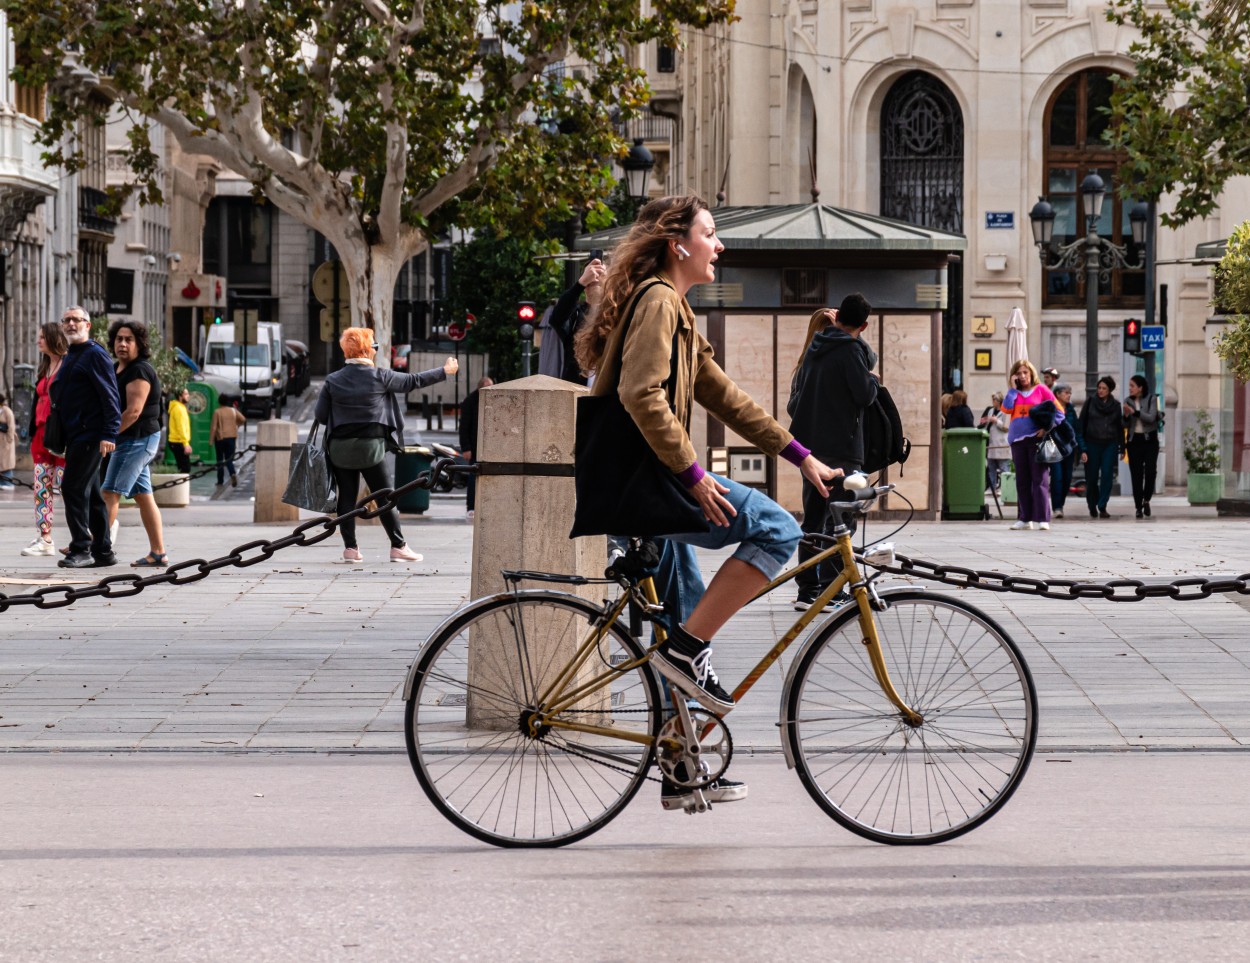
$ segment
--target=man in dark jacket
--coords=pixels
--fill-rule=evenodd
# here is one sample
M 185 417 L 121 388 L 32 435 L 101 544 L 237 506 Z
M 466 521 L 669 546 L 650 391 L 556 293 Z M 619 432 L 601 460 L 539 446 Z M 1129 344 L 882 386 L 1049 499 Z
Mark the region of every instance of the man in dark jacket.
M 864 297 L 857 293 L 844 298 L 834 323 L 815 335 L 803 360 L 787 409 L 792 417 L 790 431 L 822 462 L 841 469 L 848 475 L 862 467 L 864 454 L 862 411 L 877 398 L 877 381 L 870 371 L 878 361 L 870 346 L 861 337 L 872 309 Z M 827 504 L 847 497 L 839 478 L 830 483 L 828 501 L 808 481 L 803 483 L 804 532 L 825 532 L 832 527 Z M 836 576 L 839 566 L 826 563 L 819 572 L 812 568 L 796 576 L 797 594 L 795 610 L 805 610 Z M 816 552 L 800 543 L 799 562 L 809 560 Z M 845 519 L 854 528 L 854 516 Z
M 574 340 L 577 332 L 598 302 L 606 269 L 602 260 L 598 258 L 592 258 L 577 282 L 564 293 L 556 303 L 547 318 L 548 327 L 560 338 L 561 358 L 559 377 L 563 380 L 584 386 L 587 380 L 582 374 L 576 360 L 574 349 Z M 583 292 L 587 298 L 583 303 L 581 299 Z
M 68 555 L 57 564 L 69 568 L 113 566 L 117 563 L 110 540 L 106 507 L 100 489 L 100 467 L 103 457 L 114 450 L 121 419 L 119 394 L 113 361 L 108 352 L 90 337 L 90 320 L 85 309 L 76 306 L 65 310 L 62 319 L 70 349 L 51 387 L 51 395 L 61 419 L 67 444 L 61 489 L 67 522 L 71 535 Z
M 479 381 L 475 390 L 469 393 L 462 403 L 459 420 L 459 438 L 462 457 L 470 464 L 474 464 L 479 422 L 480 390 L 494 384 L 493 379 L 485 375 Z M 466 517 L 472 520 L 475 510 L 476 475 L 471 474 L 467 477 L 466 506 Z

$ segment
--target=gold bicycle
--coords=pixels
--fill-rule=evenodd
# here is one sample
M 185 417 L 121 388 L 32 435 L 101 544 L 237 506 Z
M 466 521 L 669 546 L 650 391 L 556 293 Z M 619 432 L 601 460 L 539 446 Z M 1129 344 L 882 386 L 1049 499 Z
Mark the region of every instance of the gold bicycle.
M 559 846 L 587 837 L 621 812 L 655 768 L 691 792 L 697 809 L 708 808 L 702 791 L 723 774 L 732 756 L 732 738 L 724 720 L 679 698 L 669 700 L 642 638 L 642 624 L 664 613 L 645 568 L 647 543 L 637 539 L 602 581 L 543 573 L 507 573 L 511 582 L 533 579 L 579 585 L 600 581 L 620 584 L 620 597 L 597 604 L 565 591 L 520 588 L 474 601 L 454 614 L 431 634 L 411 668 L 404 690 L 406 743 L 415 774 L 430 800 L 453 824 L 479 839 L 501 846 Z M 817 556 L 770 581 L 758 599 L 804 570 L 838 554 L 843 571 L 732 691 L 738 702 L 846 585 L 855 599 L 823 617 L 794 659 L 782 689 L 780 723 L 785 759 L 817 803 L 842 826 L 876 842 L 926 845 L 955 838 L 989 819 L 1012 795 L 1027 770 L 1036 741 L 1037 699 L 1031 675 L 1015 643 L 993 619 L 961 600 L 912 588 L 876 590 L 878 572 L 864 576 L 859 565 L 890 564 L 894 549 L 885 543 L 855 555 L 849 529 L 840 522 Z M 893 486 L 879 486 L 835 505 L 835 517 L 864 510 Z

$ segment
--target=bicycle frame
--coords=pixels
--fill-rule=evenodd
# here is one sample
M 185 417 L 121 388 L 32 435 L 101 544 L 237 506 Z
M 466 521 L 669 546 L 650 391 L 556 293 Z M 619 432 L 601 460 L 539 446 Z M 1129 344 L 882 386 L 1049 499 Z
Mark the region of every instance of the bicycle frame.
M 861 574 L 853 548 L 849 529 L 839 523 L 834 530 L 835 544 L 770 581 L 751 600 L 757 600 L 796 576 L 838 555 L 842 561 L 842 572 L 748 673 L 731 694 L 735 702 L 743 698 L 843 587 L 849 586 L 859 610 L 859 620 L 874 674 L 883 693 L 900 712 L 908 725 L 915 727 L 923 724 L 923 716 L 905 703 L 890 679 L 873 615 L 867 580 Z M 576 677 L 604 637 L 609 627 L 621 617 L 636 590 L 647 606 L 657 606 L 659 602 L 652 578 L 645 578 L 605 610 L 604 617 L 557 676 L 541 693 L 537 702 L 539 709 L 530 720 L 530 727 L 536 733 L 539 725 L 581 732 L 650 745 L 654 740 L 648 735 L 625 732 L 614 728 L 555 718 L 579 701 L 642 663 L 646 659 L 636 659 L 607 669 L 562 695 L 558 701 L 548 705 L 549 701 Z M 657 642 L 648 650 L 648 654 L 666 638 L 662 626 L 655 625 Z

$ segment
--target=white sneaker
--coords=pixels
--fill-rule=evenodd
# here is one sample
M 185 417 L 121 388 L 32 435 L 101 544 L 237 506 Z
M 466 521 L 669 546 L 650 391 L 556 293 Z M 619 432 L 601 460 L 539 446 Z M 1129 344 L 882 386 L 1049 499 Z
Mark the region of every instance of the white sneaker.
M 1038 522 L 1038 529 L 1042 531 L 1050 531 L 1050 524 L 1047 522 Z
M 52 541 L 37 537 L 27 546 L 22 549 L 20 553 L 23 556 L 51 556 L 55 555 L 55 548 Z
M 1033 526 L 1033 522 L 1027 522 L 1022 520 L 1018 520 L 1014 524 L 1010 526 L 1010 530 L 1016 531 L 1023 530 L 1032 530 Z

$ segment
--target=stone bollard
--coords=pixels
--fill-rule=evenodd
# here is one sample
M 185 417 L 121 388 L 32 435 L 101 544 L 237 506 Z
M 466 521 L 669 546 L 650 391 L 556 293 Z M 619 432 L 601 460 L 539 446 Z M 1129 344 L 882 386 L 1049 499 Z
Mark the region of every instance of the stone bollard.
M 258 448 L 255 459 L 255 486 L 254 523 L 299 521 L 300 511 L 297 507 L 283 503 L 282 498 L 288 481 L 291 457 L 290 446 L 298 441 L 298 429 L 294 423 L 286 420 L 269 420 L 257 422 L 256 441 Z
M 500 569 L 519 569 L 601 577 L 606 565 L 606 537 L 569 538 L 575 499 L 573 460 L 576 400 L 587 389 L 547 376 L 535 376 L 481 389 L 478 439 L 474 450 L 479 465 L 473 534 L 472 599 L 507 590 Z M 515 716 L 493 718 L 490 705 L 474 706 L 473 691 L 512 691 L 512 683 L 498 680 L 498 674 L 519 669 L 515 637 L 480 626 L 469 637 L 469 725 L 493 728 L 516 726 Z M 581 640 L 563 636 L 554 641 L 529 637 L 531 663 L 558 671 Z M 562 585 L 554 587 L 591 599 L 603 597 L 603 586 L 577 587 Z M 538 583 L 525 583 L 522 588 L 548 587 Z M 563 648 L 559 653 L 550 650 L 550 645 Z

